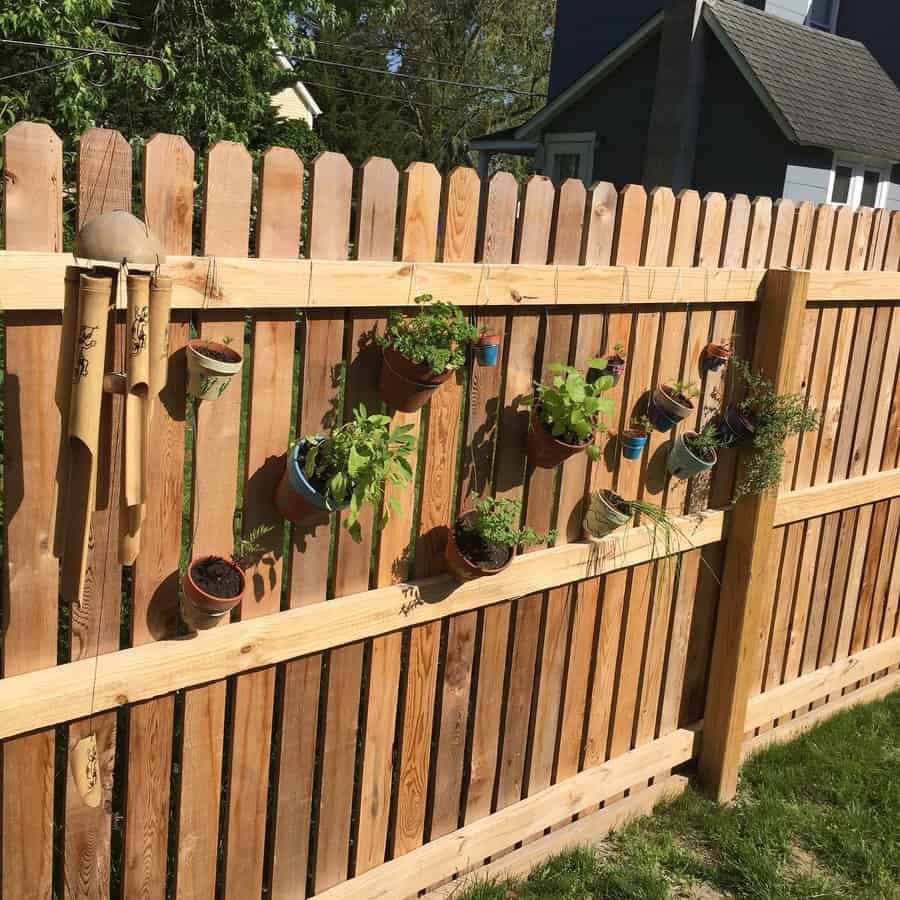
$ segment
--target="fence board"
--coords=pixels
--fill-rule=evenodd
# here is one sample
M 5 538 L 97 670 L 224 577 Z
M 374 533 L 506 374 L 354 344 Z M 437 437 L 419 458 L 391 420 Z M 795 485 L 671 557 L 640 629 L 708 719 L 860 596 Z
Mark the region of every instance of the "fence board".
M 220 821 L 219 801 L 222 779 L 226 693 L 225 681 L 185 691 L 181 755 L 176 896 L 179 900 L 207 897 L 215 890 Z M 190 558 L 213 554 L 229 556 L 234 543 L 234 515 L 241 413 L 241 379 L 234 378 L 214 405 L 200 401 L 195 404 L 194 452 Z M 246 255 L 248 250 L 252 168 L 249 154 L 242 145 L 221 140 L 207 154 L 204 191 L 203 252 L 207 255 Z M 203 313 L 200 319 L 199 337 L 243 347 L 243 317 L 218 313 Z
M 618 199 L 615 186 L 608 182 L 600 182 L 591 187 L 587 203 L 587 220 L 584 227 L 584 245 L 583 260 L 585 266 L 600 265 L 609 265 L 612 257 Z
M 57 654 L 58 563 L 53 553 L 54 512 L 58 485 L 50 474 L 56 470 L 69 373 L 58 375 L 53 366 L 34 366 L 35 360 L 59 355 L 62 332 L 59 314 L 5 316 L 4 445 L 4 528 L 3 641 L 0 647 L 0 673 L 8 678 L 33 669 L 56 665 Z M 54 765 L 54 729 L 50 729 L 14 739 L 0 746 L 2 773 L 0 780 L 0 897 L 36 900 L 51 894 L 52 873 Z M 20 122 L 4 135 L 4 245 L 7 249 L 60 250 L 62 245 L 62 144 L 48 126 Z M 27 410 L 42 410 L 40 416 L 28 415 Z

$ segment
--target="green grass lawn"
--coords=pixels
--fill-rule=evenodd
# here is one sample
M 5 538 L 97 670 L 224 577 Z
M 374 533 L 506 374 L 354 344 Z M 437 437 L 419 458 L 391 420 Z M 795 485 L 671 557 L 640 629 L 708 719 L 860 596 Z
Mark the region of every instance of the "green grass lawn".
M 736 802 L 723 808 L 693 789 L 595 846 L 568 852 L 541 865 L 524 881 L 475 884 L 453 900 L 676 900 L 716 900 L 721 897 L 760 900 L 898 900 L 900 896 L 900 691 L 884 700 L 840 714 L 791 743 L 766 749 L 745 765 Z

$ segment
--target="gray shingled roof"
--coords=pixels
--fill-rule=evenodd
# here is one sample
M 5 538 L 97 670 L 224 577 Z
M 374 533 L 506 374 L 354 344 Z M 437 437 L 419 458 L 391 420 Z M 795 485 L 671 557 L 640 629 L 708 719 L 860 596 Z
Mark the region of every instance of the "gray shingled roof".
M 900 91 L 863 44 L 778 18 L 732 0 L 712 0 L 706 10 L 715 31 L 717 22 L 732 51 L 736 49 L 780 114 L 797 143 L 872 155 L 893 161 L 900 160 Z

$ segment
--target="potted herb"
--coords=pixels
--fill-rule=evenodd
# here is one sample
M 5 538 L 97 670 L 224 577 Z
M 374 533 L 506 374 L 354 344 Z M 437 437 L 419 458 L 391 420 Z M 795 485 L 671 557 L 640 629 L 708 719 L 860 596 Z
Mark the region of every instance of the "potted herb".
M 477 340 L 473 346 L 475 357 L 479 365 L 486 367 L 491 367 L 495 366 L 498 360 L 501 336 L 487 331 L 487 329 L 483 327 L 480 332 Z
M 757 494 L 776 487 L 780 482 L 785 456 L 784 444 L 788 436 L 814 430 L 818 425 L 818 413 L 806 407 L 805 397 L 798 394 L 777 394 L 772 382 L 761 373 L 753 371 L 748 362 L 736 358 L 733 362 L 734 370 L 743 383 L 746 397 L 735 405 L 737 411 L 752 422 L 754 427 L 750 452 L 744 457 L 741 477 L 735 492 L 735 500 L 747 494 Z
M 414 298 L 419 307 L 414 315 L 406 315 L 397 309 L 390 312 L 385 334 L 377 336 L 377 341 L 383 352 L 379 389 L 381 399 L 391 408 L 406 412 L 414 412 L 424 406 L 438 387 L 452 376 L 454 371 L 465 363 L 467 347 L 478 339 L 477 329 L 468 322 L 460 309 L 449 303 L 434 300 L 429 293 Z
M 416 440 L 410 423 L 391 430 L 391 417 L 369 413 L 361 403 L 354 411 L 351 420 L 335 429 L 330 436 L 315 435 L 302 438 L 289 450 L 285 471 L 276 490 L 276 506 L 284 517 L 297 524 L 336 510 L 349 509 L 344 525 L 357 543 L 362 537 L 358 518 L 365 503 L 377 508 L 382 497 L 385 481 L 400 485 L 412 480 L 412 468 L 408 458 L 415 450 Z M 399 504 L 393 497 L 389 509 L 398 512 Z M 382 524 L 386 523 L 389 513 L 385 508 Z
M 192 339 L 187 344 L 188 393 L 197 399 L 211 401 L 221 397 L 234 375 L 241 371 L 242 355 L 230 347 L 231 339 L 227 337 L 223 343 L 201 339 Z
M 533 408 L 527 443 L 528 462 L 537 467 L 552 468 L 571 456 L 586 449 L 592 461 L 599 458 L 599 450 L 593 441 L 596 433 L 606 429 L 601 416 L 611 414 L 614 407 L 613 400 L 602 395 L 612 387 L 612 376 L 602 375 L 593 382 L 587 381 L 578 370 L 572 367 L 556 363 L 546 366 L 555 375 L 550 385 L 536 383 L 534 393 L 523 399 L 523 405 Z M 606 369 L 606 359 L 588 360 L 588 369 Z
M 625 350 L 625 346 L 621 343 L 615 343 L 613 347 L 613 352 L 604 354 L 607 364 L 600 373 L 601 376 L 608 376 L 612 378 L 612 387 L 616 386 L 625 372 L 627 365 Z
M 246 585 L 244 570 L 264 552 L 260 540 L 274 529 L 272 525 L 260 525 L 236 545 L 234 556 L 230 559 L 214 555 L 192 559 L 184 575 L 181 609 L 182 618 L 189 627 L 195 630 L 204 630 L 214 627 L 242 600 Z
M 714 371 L 718 371 L 726 365 L 731 357 L 732 349 L 731 342 L 725 341 L 721 343 L 710 343 L 704 348 L 703 355 L 703 366 L 705 370 Z
M 600 539 L 619 528 L 628 524 L 633 519 L 633 512 L 630 504 L 609 488 L 591 493 L 588 507 L 583 523 L 584 528 L 588 535 L 589 539 Z
M 641 415 L 632 418 L 630 428 L 622 433 L 622 450 L 624 458 L 631 460 L 640 459 L 649 438 L 649 434 L 652 430 L 652 424 L 647 416 Z
M 652 393 L 648 407 L 648 416 L 654 428 L 659 431 L 669 431 L 694 411 L 693 399 L 697 397 L 699 392 L 694 383 L 675 381 L 671 383 L 659 385 Z
M 667 469 L 678 478 L 687 480 L 702 472 L 710 470 L 717 463 L 717 449 L 721 445 L 715 424 L 709 423 L 700 432 L 688 431 L 676 435 L 670 452 L 667 459 Z
M 520 528 L 521 505 L 518 499 L 488 497 L 475 502 L 474 509 L 458 517 L 450 533 L 445 552 L 447 568 L 457 579 L 464 581 L 483 576 L 494 575 L 504 570 L 511 563 L 516 547 L 544 543 L 555 538 L 555 530 L 543 536 L 530 527 Z
M 720 446 L 727 447 L 735 447 L 745 445 L 752 441 L 756 430 L 755 418 L 751 412 L 743 410 L 737 403 L 730 403 L 726 407 L 716 424 Z

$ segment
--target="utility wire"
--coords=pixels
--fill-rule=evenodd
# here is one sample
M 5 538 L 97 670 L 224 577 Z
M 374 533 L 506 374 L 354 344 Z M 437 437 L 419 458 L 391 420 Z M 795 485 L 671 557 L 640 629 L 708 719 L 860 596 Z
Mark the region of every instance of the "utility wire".
M 400 97 L 373 93 L 347 88 L 340 87 L 322 82 L 311 81 L 304 78 L 302 83 L 312 86 L 366 97 L 391 101 L 419 107 L 453 110 L 458 111 L 462 107 L 433 104 Z
M 288 57 L 292 63 L 299 62 L 310 62 L 332 67 L 365 72 L 391 77 L 480 90 L 534 97 L 542 97 L 546 95 L 502 86 L 493 86 L 473 83 L 454 81 L 431 77 L 415 75 L 344 63 L 305 56 L 303 57 Z
M 137 53 L 128 51 L 103 49 L 94 47 L 81 47 L 51 43 L 27 41 L 4 38 L 0 38 L 0 43 L 12 45 L 46 49 L 52 49 L 85 54 L 96 54 L 112 56 L 137 57 L 162 62 L 162 57 L 146 53 Z
M 81 60 L 96 55 L 91 52 L 86 52 L 80 55 L 27 70 L 0 76 L 0 82 L 15 78 L 21 77 L 39 72 L 63 67 L 71 65 Z

